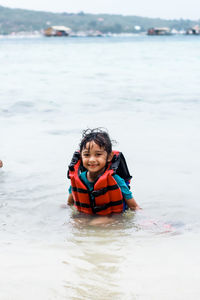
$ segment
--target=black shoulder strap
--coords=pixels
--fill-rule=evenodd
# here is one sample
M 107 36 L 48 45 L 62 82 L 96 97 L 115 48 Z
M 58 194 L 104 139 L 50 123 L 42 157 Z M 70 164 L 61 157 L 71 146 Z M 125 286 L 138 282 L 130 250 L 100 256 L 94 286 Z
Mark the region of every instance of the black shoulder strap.
M 70 171 L 74 171 L 74 166 L 78 161 L 80 158 L 80 152 L 76 151 L 75 151 L 73 155 L 72 159 L 70 163 L 69 168 Z
M 75 151 L 73 155 L 72 159 L 68 167 L 68 171 L 67 176 L 70 180 L 69 173 L 69 171 L 74 171 L 74 167 L 75 165 L 79 160 L 81 158 L 80 153 L 79 151 Z M 81 164 L 79 170 L 82 172 L 86 170 L 83 166 L 81 162 Z
M 70 179 L 69 172 L 70 171 L 74 171 L 74 167 L 76 163 L 77 163 L 80 158 L 80 152 L 76 151 L 75 151 L 73 155 L 72 159 L 68 167 L 68 170 L 67 175 L 68 179 Z
M 131 180 L 132 176 L 130 175 L 126 161 L 123 154 L 120 151 L 119 155 L 114 155 L 112 160 L 111 169 L 113 169 L 115 173 L 116 174 L 118 175 L 126 181 L 127 181 Z

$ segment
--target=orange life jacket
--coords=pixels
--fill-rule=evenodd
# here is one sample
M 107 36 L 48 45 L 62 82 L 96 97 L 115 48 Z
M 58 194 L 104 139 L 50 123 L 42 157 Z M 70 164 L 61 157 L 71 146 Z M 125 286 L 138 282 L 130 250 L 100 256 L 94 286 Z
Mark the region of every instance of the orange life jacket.
M 109 163 L 105 171 L 97 180 L 94 184 L 94 188 L 91 192 L 89 189 L 79 176 L 80 172 L 84 170 L 81 161 L 80 152 L 75 152 L 69 167 L 68 176 L 71 180 L 72 193 L 74 201 L 74 205 L 78 211 L 88 214 L 108 215 L 112 213 L 121 213 L 123 210 L 123 196 L 121 190 L 113 176 L 121 164 L 121 167 L 118 173 L 122 178 L 126 177 L 126 181 L 131 179 L 123 154 L 117 151 L 114 151 L 114 155 L 111 163 Z M 127 173 L 124 177 L 122 173 Z

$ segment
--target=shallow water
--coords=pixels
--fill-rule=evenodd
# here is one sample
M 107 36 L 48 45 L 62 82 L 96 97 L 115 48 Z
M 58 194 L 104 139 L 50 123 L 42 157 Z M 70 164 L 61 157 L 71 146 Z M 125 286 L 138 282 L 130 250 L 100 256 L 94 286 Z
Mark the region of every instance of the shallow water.
M 0 235 L 1 239 L 0 272 L 1 292 L 0 299 L 111 299 L 192 299 L 200 297 L 199 278 L 199 253 L 200 248 L 199 235 L 199 187 L 200 119 L 199 82 L 200 59 L 199 55 L 200 41 L 198 37 L 145 37 L 138 36 L 126 38 L 72 38 L 48 39 L 42 38 L 0 39 L 1 86 L 0 95 L 1 102 L 0 117 L 1 150 L 0 157 L 4 162 L 4 167 L 0 171 Z M 67 165 L 79 143 L 82 129 L 98 126 L 106 127 L 117 142 L 114 149 L 120 149 L 126 157 L 133 177 L 132 190 L 137 201 L 144 209 L 138 213 L 129 212 L 117 218 L 114 224 L 103 227 L 88 225 L 87 218 L 80 219 L 73 210 L 60 208 L 62 204 L 66 203 L 68 183 L 66 176 Z

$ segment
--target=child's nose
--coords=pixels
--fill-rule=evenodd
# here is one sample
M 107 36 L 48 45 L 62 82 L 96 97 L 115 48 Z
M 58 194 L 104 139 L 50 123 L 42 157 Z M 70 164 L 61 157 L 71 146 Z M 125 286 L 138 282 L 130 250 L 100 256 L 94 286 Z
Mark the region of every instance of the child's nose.
M 90 163 L 91 162 L 95 161 L 95 156 L 91 155 L 89 159 Z

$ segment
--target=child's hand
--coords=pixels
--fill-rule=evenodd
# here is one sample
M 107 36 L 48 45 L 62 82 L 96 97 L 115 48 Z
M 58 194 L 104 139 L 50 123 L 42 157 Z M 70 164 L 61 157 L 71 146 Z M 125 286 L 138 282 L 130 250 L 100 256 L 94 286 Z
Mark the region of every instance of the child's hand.
M 142 210 L 142 208 L 137 205 L 135 208 L 135 210 Z
M 136 202 L 134 198 L 130 199 L 126 200 L 125 198 L 125 200 L 128 206 L 131 210 L 140 210 L 141 208 L 140 207 Z
M 72 194 L 69 194 L 69 195 L 68 199 L 67 204 L 70 206 L 74 204 L 74 200 Z

